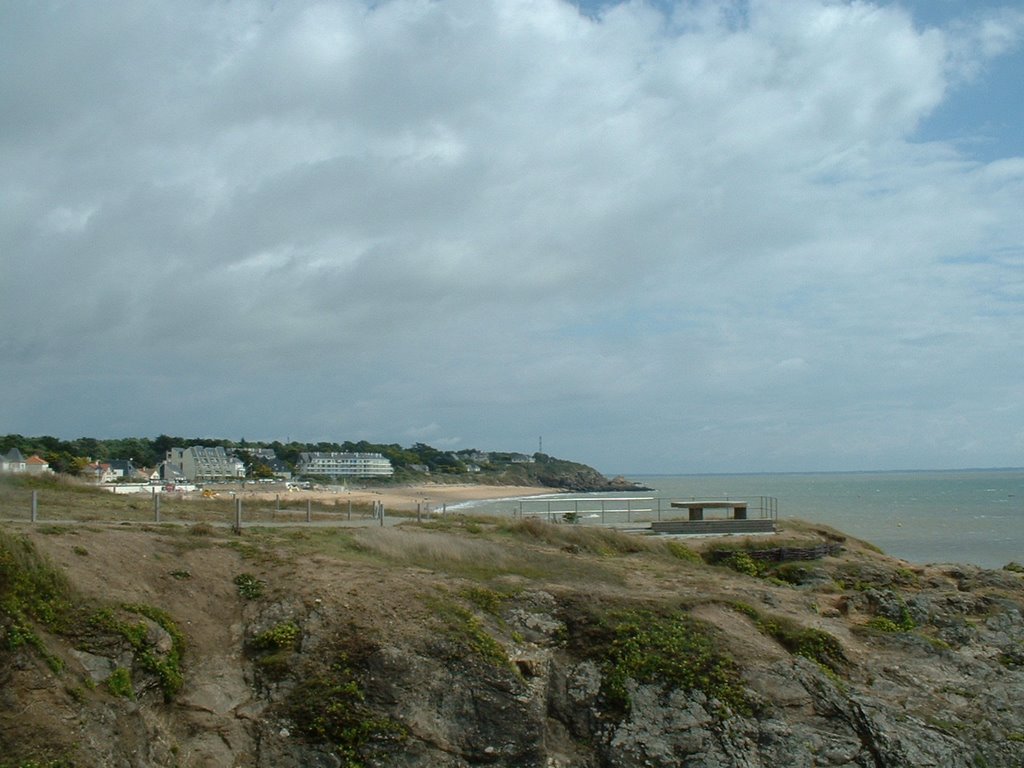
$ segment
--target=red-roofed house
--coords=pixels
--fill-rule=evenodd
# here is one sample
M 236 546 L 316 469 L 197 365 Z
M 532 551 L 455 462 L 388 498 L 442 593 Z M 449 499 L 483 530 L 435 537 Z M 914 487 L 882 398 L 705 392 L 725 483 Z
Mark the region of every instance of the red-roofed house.
M 25 460 L 25 470 L 26 474 L 39 475 L 52 472 L 48 462 L 37 455 L 33 455 Z
M 114 482 L 116 478 L 116 474 L 109 463 L 91 462 L 82 469 L 81 475 L 89 478 L 98 483 L 110 483 Z

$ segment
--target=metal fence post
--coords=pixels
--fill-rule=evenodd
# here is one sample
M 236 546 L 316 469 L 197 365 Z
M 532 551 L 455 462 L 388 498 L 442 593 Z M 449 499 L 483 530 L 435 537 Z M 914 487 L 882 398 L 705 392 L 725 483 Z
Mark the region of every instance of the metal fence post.
M 240 497 L 236 497 L 235 502 L 235 512 L 234 531 L 237 535 L 241 533 L 242 523 L 242 502 Z
M 160 495 L 156 493 L 154 488 L 154 495 L 153 493 L 154 503 L 154 521 L 160 523 Z
M 34 523 L 37 521 L 38 514 L 38 491 L 33 489 L 31 500 L 31 522 Z
M 311 500 L 307 498 L 306 518 L 306 522 L 309 523 L 311 522 Z

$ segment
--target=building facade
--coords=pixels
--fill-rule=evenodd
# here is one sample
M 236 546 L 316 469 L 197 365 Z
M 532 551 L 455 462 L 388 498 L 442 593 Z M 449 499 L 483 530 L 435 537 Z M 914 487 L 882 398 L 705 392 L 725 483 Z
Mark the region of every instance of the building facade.
M 369 477 L 392 476 L 394 471 L 390 461 L 380 453 L 320 452 L 305 452 L 300 454 L 300 459 L 297 469 L 297 474 L 324 477 Z
M 167 452 L 164 467 L 164 479 L 177 475 L 190 482 L 210 482 L 240 480 L 245 477 L 245 465 L 237 457 L 228 454 L 222 446 L 207 447 L 201 446 L 193 446 L 186 448 L 172 448 Z

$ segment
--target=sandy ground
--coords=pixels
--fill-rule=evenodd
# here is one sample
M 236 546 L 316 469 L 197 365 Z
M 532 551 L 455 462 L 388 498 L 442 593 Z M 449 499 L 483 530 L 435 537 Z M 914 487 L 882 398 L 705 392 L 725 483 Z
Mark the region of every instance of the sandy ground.
M 542 487 L 514 486 L 425 484 L 420 485 L 378 489 L 352 488 L 333 490 L 305 490 L 286 492 L 280 490 L 266 491 L 244 491 L 243 498 L 272 500 L 278 495 L 296 499 L 310 499 L 318 501 L 350 500 L 355 503 L 371 504 L 375 501 L 383 502 L 385 510 L 415 512 L 419 504 L 424 508 L 438 509 L 445 505 L 452 505 L 467 501 L 504 499 L 525 496 L 549 495 L 558 492 L 554 489 Z

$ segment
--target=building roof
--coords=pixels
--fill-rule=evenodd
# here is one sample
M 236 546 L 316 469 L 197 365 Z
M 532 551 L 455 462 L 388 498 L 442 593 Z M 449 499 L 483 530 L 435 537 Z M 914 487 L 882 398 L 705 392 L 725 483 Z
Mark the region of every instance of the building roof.
M 33 455 L 26 460 L 26 464 L 43 465 L 48 466 L 48 462 L 37 455 Z

